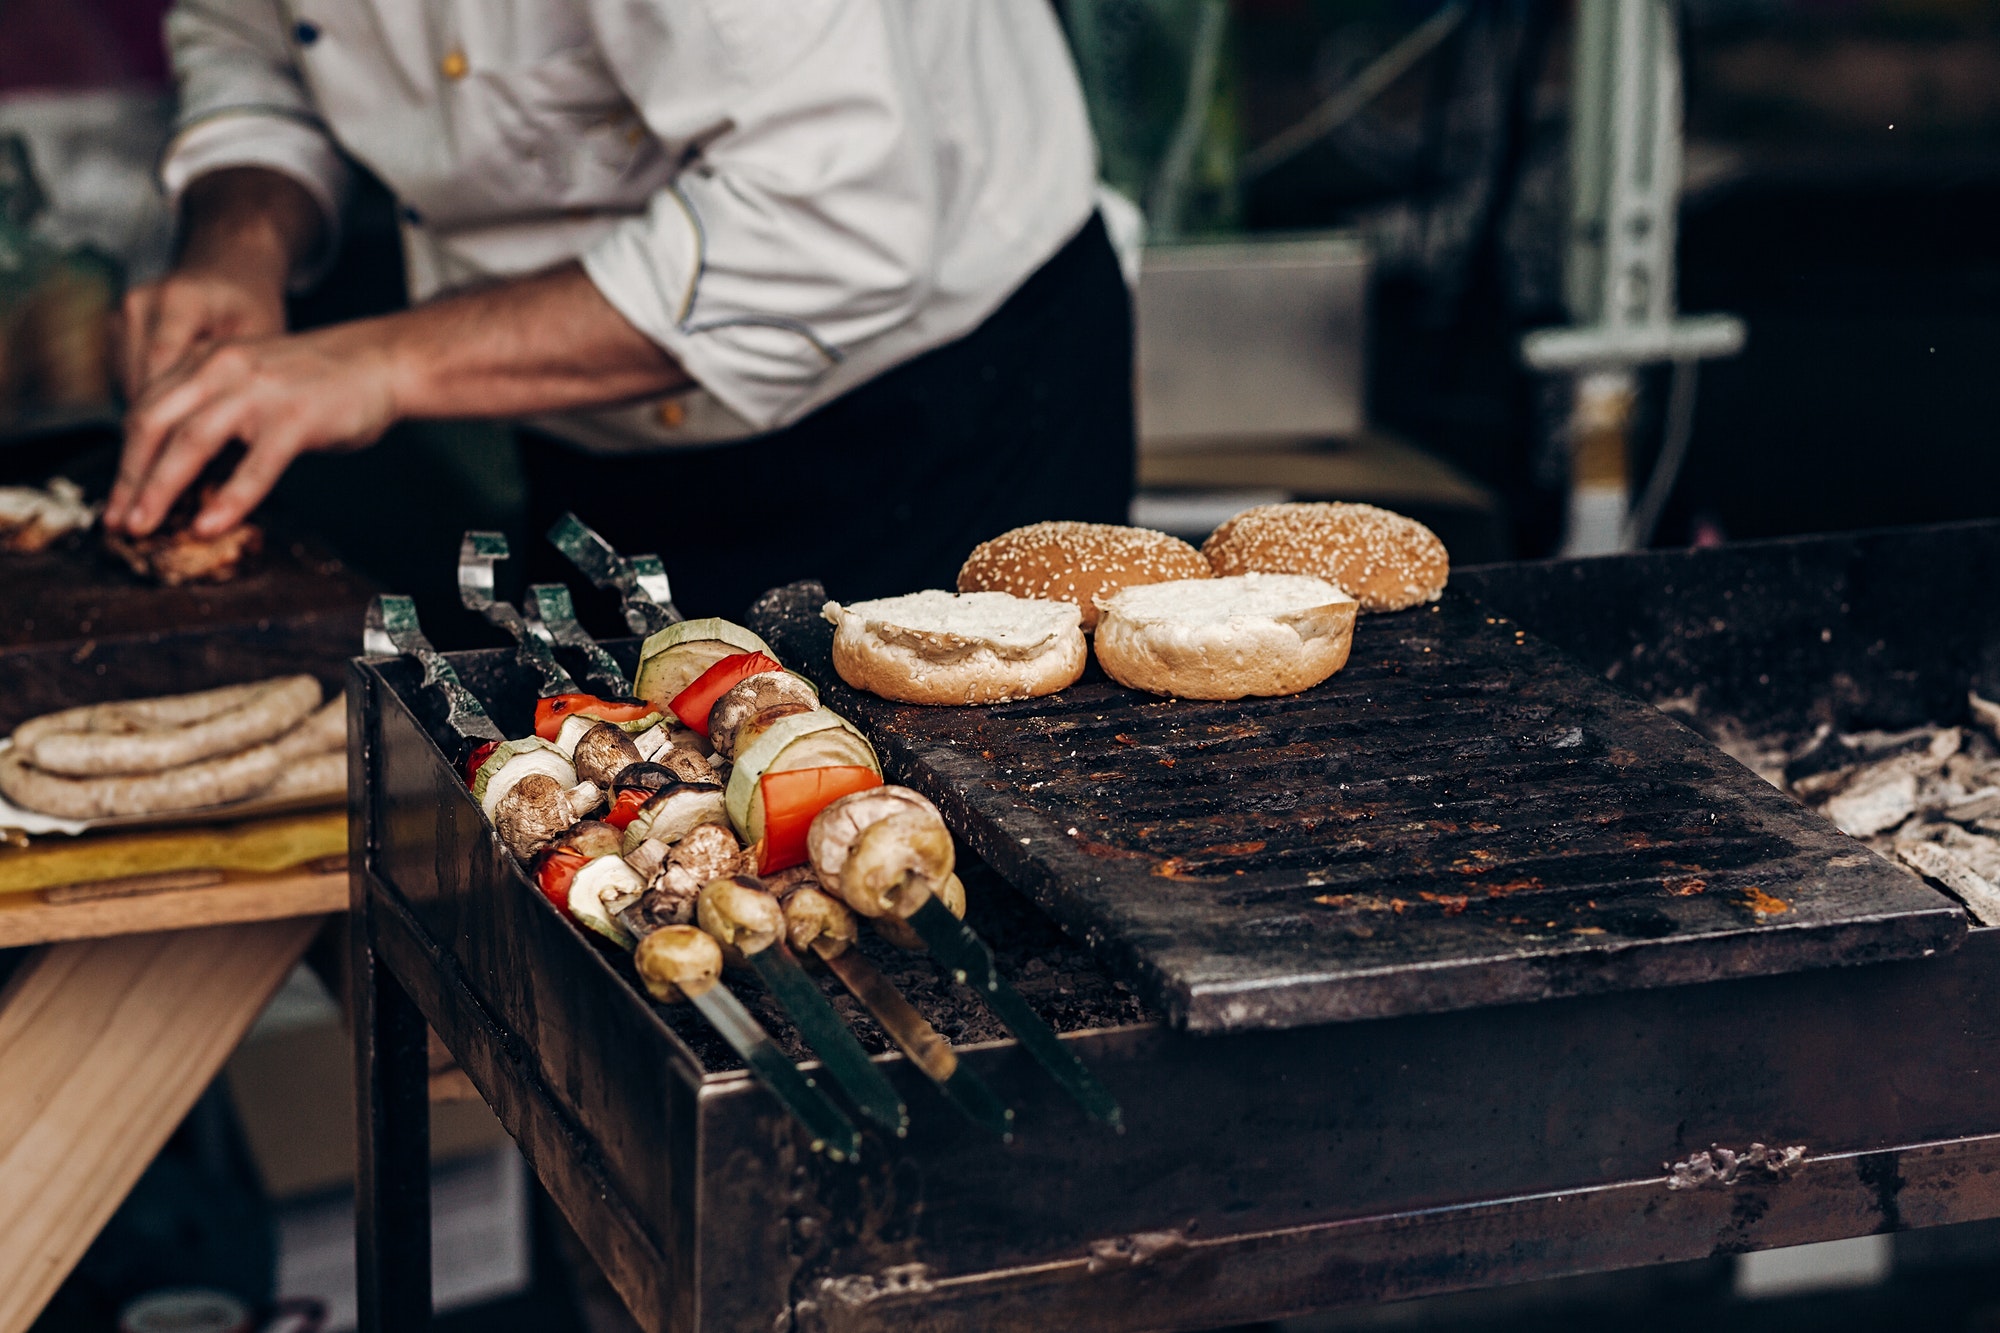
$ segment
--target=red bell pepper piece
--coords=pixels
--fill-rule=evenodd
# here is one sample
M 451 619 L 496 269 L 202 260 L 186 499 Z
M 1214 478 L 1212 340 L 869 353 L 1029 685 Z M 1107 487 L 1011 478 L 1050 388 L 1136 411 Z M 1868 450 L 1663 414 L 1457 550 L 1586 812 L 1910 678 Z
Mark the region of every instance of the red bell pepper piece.
M 760 651 L 727 656 L 717 662 L 674 697 L 669 706 L 684 724 L 704 737 L 709 735 L 708 717 L 716 701 L 731 688 L 750 676 L 783 670 L 782 665 Z
M 631 788 L 618 793 L 603 821 L 622 831 L 635 819 L 641 807 L 656 792 L 635 788 Z
M 535 876 L 537 886 L 548 900 L 567 918 L 572 917 L 568 903 L 570 888 L 579 871 L 589 863 L 589 858 L 567 847 L 545 851 L 538 861 Z
M 760 782 L 765 817 L 763 838 L 757 846 L 759 874 L 769 874 L 807 862 L 807 833 L 815 817 L 832 802 L 848 794 L 882 785 L 882 777 L 866 766 L 826 766 L 764 774 Z
M 571 716 L 583 716 L 613 723 L 624 723 L 638 720 L 656 711 L 653 706 L 642 701 L 607 700 L 588 694 L 576 693 L 548 697 L 538 700 L 535 712 L 535 734 L 545 740 L 555 742 L 564 722 Z
M 479 770 L 501 743 L 497 741 L 488 741 L 476 747 L 465 763 L 465 779 L 468 789 L 472 786 Z

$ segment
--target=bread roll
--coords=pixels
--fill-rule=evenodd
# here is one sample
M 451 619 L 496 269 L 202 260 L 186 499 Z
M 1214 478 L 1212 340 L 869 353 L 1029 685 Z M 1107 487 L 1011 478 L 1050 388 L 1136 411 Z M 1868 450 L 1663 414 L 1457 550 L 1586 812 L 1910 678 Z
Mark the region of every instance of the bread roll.
M 1252 574 L 1204 580 L 1157 584 L 1127 589 L 1102 602 L 1095 642 L 1099 663 L 1113 679 L 1132 688 L 1176 697 L 1218 700 L 1297 693 L 1323 681 L 1346 664 L 1357 612 L 1356 600 L 1326 581 L 1308 576 Z
M 1254 507 L 1232 517 L 1215 530 L 1201 548 L 1217 576 L 1261 572 L 1307 575 L 1328 580 L 1357 599 L 1362 610 L 1373 612 L 1397 611 L 1439 598 L 1448 578 L 1449 559 L 1444 545 L 1426 525 L 1372 505 L 1345 503 L 1282 503 Z
M 1083 630 L 1093 630 L 1099 618 L 1094 599 L 1109 596 L 1128 586 L 1211 577 L 1209 564 L 1199 551 L 1184 541 L 1151 529 L 1070 521 L 1049 521 L 1013 529 L 976 547 L 957 576 L 959 592 L 995 591 L 1076 603 L 1081 609 Z
M 1078 607 L 1066 602 L 1028 599 L 997 592 L 960 594 L 930 589 L 919 593 L 849 605 L 828 601 L 822 613 L 836 628 L 831 657 L 837 672 L 848 685 L 899 701 L 923 704 L 982 705 L 1049 694 L 1073 684 L 1082 673 L 1087 654 Z

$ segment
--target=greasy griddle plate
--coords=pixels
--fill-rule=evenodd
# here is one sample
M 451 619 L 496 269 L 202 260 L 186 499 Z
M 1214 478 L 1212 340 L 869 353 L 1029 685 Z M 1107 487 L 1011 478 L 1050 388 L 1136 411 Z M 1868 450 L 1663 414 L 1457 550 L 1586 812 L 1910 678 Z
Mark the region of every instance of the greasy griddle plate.
M 833 675 L 818 585 L 798 584 L 766 594 L 751 623 L 875 740 L 891 776 L 932 796 L 964 841 L 1177 1024 L 1198 1031 L 1279 1028 L 1912 957 L 1954 947 L 1966 928 L 1959 906 L 1845 837 L 1665 714 L 1629 697 L 1468 598 L 1360 621 L 1349 666 L 1299 697 L 1228 702 L 1166 701 L 1115 686 L 1096 670 L 1059 696 L 983 708 L 931 708 L 894 704 L 847 688 Z

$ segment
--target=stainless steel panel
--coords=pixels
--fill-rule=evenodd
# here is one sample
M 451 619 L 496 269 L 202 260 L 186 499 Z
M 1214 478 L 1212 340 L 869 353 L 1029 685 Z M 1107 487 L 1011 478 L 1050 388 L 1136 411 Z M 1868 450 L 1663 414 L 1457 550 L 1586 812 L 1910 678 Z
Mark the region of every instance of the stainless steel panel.
M 1313 237 L 1149 248 L 1144 255 L 1137 295 L 1139 418 L 1142 449 L 1224 441 L 1353 435 L 1363 427 L 1367 284 L 1372 261 L 1362 242 L 1345 234 Z

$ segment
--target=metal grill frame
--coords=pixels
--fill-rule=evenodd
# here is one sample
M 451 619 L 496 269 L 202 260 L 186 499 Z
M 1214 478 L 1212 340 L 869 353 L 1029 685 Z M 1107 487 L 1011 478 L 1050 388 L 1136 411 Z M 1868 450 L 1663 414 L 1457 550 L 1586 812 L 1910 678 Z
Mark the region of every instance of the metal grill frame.
M 1974 929 L 1957 952 L 1929 959 L 1209 1038 L 1152 1025 L 1069 1036 L 1111 1085 L 1132 1120 L 1122 1139 L 1093 1135 L 1005 1042 L 969 1053 L 982 1074 L 1023 1106 L 1022 1144 L 1012 1151 L 951 1135 L 952 1117 L 890 1060 L 919 1113 L 912 1142 L 857 1174 L 802 1161 L 778 1108 L 741 1074 L 703 1074 L 648 1005 L 519 881 L 427 730 L 373 663 L 351 671 L 353 877 L 363 1328 L 405 1331 L 429 1326 L 425 1021 L 441 1033 L 636 1316 L 648 1330 L 1027 1330 L 1059 1326 L 1098 1333 L 1219 1325 L 1317 1309 L 2000 1215 L 2000 1070 L 1990 1058 L 2000 1006 L 2000 930 Z M 2000 567 L 2000 523 L 1973 528 L 1822 539 L 1691 555 L 1489 571 L 1483 590 L 1497 604 L 1624 606 L 1628 620 L 1592 626 L 1572 648 L 1596 666 L 1624 660 L 1652 693 L 1691 689 L 1690 664 L 1717 663 L 1715 697 L 1749 713 L 1767 676 L 1763 718 L 1781 717 L 1790 692 L 1849 699 L 1863 721 L 1892 717 L 2000 683 L 2000 607 L 1945 620 L 1878 571 Z M 1672 1189 L 1666 1167 L 1716 1143 L 1740 1150 L 1753 1141 L 1809 1149 L 1800 1168 L 1706 1188 Z M 1665 584 L 1704 628 L 1753 585 L 1775 596 L 1792 575 L 1804 578 L 1797 617 L 1739 617 L 1694 639 L 1673 632 L 1672 606 L 1618 595 Z M 1822 641 L 1819 599 L 1851 602 L 1841 633 Z

